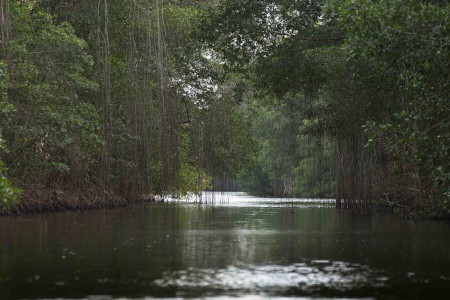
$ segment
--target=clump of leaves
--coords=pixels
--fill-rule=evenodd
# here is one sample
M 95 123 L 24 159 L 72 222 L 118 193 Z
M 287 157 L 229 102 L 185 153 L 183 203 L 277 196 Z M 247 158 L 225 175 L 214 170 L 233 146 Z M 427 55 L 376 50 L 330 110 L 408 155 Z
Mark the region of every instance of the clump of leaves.
M 0 160 L 0 207 L 5 207 L 9 209 L 11 205 L 18 201 L 21 195 L 22 191 L 12 186 L 11 182 L 7 179 L 5 175 L 6 169 L 3 162 Z M 0 151 L 6 151 L 3 140 L 0 135 Z

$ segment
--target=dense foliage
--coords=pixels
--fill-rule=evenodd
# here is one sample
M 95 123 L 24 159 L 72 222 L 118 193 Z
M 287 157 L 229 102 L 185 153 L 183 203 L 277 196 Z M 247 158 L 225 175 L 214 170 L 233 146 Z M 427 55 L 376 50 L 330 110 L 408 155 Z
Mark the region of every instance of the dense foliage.
M 347 206 L 372 206 L 373 201 L 409 213 L 423 213 L 430 216 L 443 216 L 449 213 L 449 170 L 448 151 L 450 144 L 449 130 L 448 71 L 449 36 L 448 27 L 449 8 L 447 2 L 410 0 L 380 1 L 375 2 L 365 0 L 295 1 L 273 0 L 251 1 L 224 0 L 212 6 L 202 24 L 201 38 L 212 48 L 221 53 L 230 71 L 247 74 L 254 90 L 251 98 L 266 108 L 259 110 L 255 123 L 258 137 L 271 128 L 275 129 L 264 138 L 259 138 L 261 151 L 252 175 L 244 177 L 244 184 L 250 191 L 267 194 L 267 189 L 256 190 L 257 183 L 275 186 L 289 176 L 294 179 L 284 185 L 281 194 L 293 195 L 303 177 L 316 177 L 311 172 L 294 174 L 303 164 L 299 160 L 303 140 L 324 146 L 321 151 L 315 151 L 307 165 L 325 156 L 331 163 L 330 186 L 334 186 L 338 206 L 344 199 Z M 289 148 L 285 143 L 292 144 L 295 155 L 285 155 Z M 268 118 L 268 111 L 274 118 L 261 127 L 261 122 Z M 285 123 L 294 128 L 290 138 Z M 291 192 L 286 192 L 293 183 Z
M 330 151 L 330 145 L 325 140 L 319 144 L 317 139 L 309 138 L 302 134 L 302 122 L 304 114 L 300 108 L 295 105 L 298 101 L 299 96 L 288 95 L 283 99 L 287 101 L 274 106 L 266 105 L 257 108 L 253 108 L 251 133 L 258 142 L 259 149 L 254 159 L 254 164 L 248 166 L 239 175 L 237 181 L 238 187 L 250 193 L 262 196 L 295 197 L 332 197 L 334 193 L 334 184 Z
M 395 91 L 395 107 L 380 120 L 368 120 L 366 126 L 370 146 L 374 147 L 376 152 L 385 154 L 383 164 L 387 165 L 397 182 L 399 177 L 408 180 L 400 186 L 401 190 L 391 185 L 383 188 L 399 196 L 399 200 L 408 204 L 405 200 L 414 200 L 414 206 L 433 214 L 448 213 L 450 164 L 448 158 L 450 142 L 448 62 L 449 44 L 449 8 L 447 3 L 399 0 L 374 2 L 360 1 L 337 3 L 331 3 L 330 8 L 336 11 L 343 27 L 349 36 L 345 44 L 353 61 L 372 61 L 382 73 L 392 80 Z M 383 99 L 384 93 L 378 93 L 378 98 Z M 380 85 L 387 80 L 380 80 Z M 364 20 L 377 20 L 370 22 Z
M 11 186 L 10 182 L 22 188 L 27 199 L 32 197 L 35 189 L 60 191 L 69 190 L 82 193 L 93 189 L 135 200 L 149 194 L 179 194 L 205 189 L 215 174 L 234 174 L 250 159 L 245 144 L 249 138 L 243 113 L 236 108 L 236 101 L 230 93 L 233 88 L 232 82 L 218 89 L 219 83 L 224 81 L 220 64 L 209 59 L 206 49 L 190 36 L 203 12 L 191 2 L 130 0 L 74 1 L 59 0 L 45 1 L 21 1 L 1 0 L 1 23 L 2 43 L 0 51 L 0 78 L 1 82 L 0 123 L 7 151 L 1 151 L 1 205 L 9 205 L 16 200 L 18 193 Z
M 18 200 L 20 196 L 21 191 L 18 189 L 12 186 L 11 182 L 6 178 L 4 172 L 5 174 L 6 169 L 3 162 L 1 160 L 0 162 L 0 206 L 3 206 L 8 208 Z M 3 140 L 0 135 L 0 151 L 6 151 Z
M 9 182 L 24 189 L 24 194 L 38 186 L 53 190 L 88 189 L 94 185 L 130 199 L 138 199 L 144 194 L 178 194 L 207 188 L 213 177 L 227 175 L 238 179 L 238 185 L 249 192 L 262 195 L 310 197 L 336 197 L 338 206 L 369 207 L 376 203 L 407 213 L 441 217 L 450 215 L 449 110 L 448 92 L 449 9 L 446 1 L 396 0 L 223 0 L 219 1 L 131 0 L 68 1 L 64 0 L 21 1 L 1 0 L 0 105 L 0 126 L 8 152 L 1 151 L 3 185 L 10 203 L 16 199 Z

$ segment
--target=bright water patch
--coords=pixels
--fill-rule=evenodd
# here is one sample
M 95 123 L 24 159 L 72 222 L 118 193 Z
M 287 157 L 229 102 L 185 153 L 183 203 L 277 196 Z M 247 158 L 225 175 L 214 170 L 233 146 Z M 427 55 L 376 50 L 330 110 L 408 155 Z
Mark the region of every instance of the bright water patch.
M 160 299 L 184 299 L 188 298 L 199 299 L 246 299 L 250 300 L 275 299 L 317 299 L 317 295 L 325 290 L 334 295 L 343 294 L 350 291 L 354 292 L 370 288 L 384 287 L 389 279 L 383 270 L 373 271 L 369 266 L 346 262 L 322 260 L 311 260 L 311 261 L 286 265 L 245 265 L 229 266 L 222 269 L 206 268 L 202 269 L 194 268 L 170 272 L 166 271 L 161 279 L 154 280 L 153 284 L 160 288 L 178 291 L 175 297 L 167 298 L 156 298 L 150 297 L 136 298 L 141 300 Z M 91 295 L 83 300 L 91 300 L 130 299 L 121 297 L 115 298 L 108 295 Z M 339 297 L 339 299 L 374 299 L 371 297 L 356 297 L 346 298 Z M 336 299 L 323 297 L 319 299 Z
M 243 192 L 204 192 L 200 195 L 190 195 L 181 199 L 181 201 L 189 203 L 202 204 L 214 204 L 215 206 L 242 207 L 259 207 L 261 208 L 268 207 L 272 208 L 279 207 L 285 208 L 291 206 L 298 208 L 325 207 L 335 207 L 335 199 L 323 199 L 301 198 L 264 198 L 251 196 Z M 180 199 L 171 198 L 169 202 L 178 202 Z
M 265 300 L 268 298 L 263 296 L 257 295 L 242 295 L 238 297 L 236 296 L 211 296 L 192 298 L 188 298 L 191 299 L 214 300 L 237 300 L 235 299 L 244 300 Z M 117 298 L 107 295 L 93 295 L 83 299 L 76 299 L 58 298 L 40 299 L 43 300 L 104 300 L 127 300 L 131 298 Z M 317 300 L 326 300 L 337 299 L 334 297 L 319 297 L 287 297 L 271 296 L 270 299 L 281 300 Z M 156 299 L 161 300 L 165 300 L 169 299 L 174 300 L 178 300 L 187 299 L 184 297 L 174 297 L 170 298 L 154 297 L 145 297 L 143 298 L 132 298 L 135 300 L 151 300 Z M 364 298 L 337 298 L 340 300 L 345 300 L 349 299 L 356 300 L 364 300 L 375 299 L 371 297 L 366 297 Z
M 268 296 L 272 294 L 285 294 L 289 295 L 293 293 L 312 294 L 326 289 L 338 293 L 369 287 L 380 287 L 385 286 L 385 282 L 389 279 L 383 271 L 373 271 L 369 266 L 338 261 L 332 262 L 326 260 L 318 261 L 313 260 L 308 263 L 297 263 L 285 266 L 280 265 L 246 266 L 232 266 L 222 269 L 199 269 L 193 268 L 172 272 L 166 272 L 163 278 L 155 281 L 156 285 L 166 288 L 171 287 L 188 292 L 196 291 L 203 294 L 203 289 L 234 295 L 239 295 L 251 293 L 255 293 Z

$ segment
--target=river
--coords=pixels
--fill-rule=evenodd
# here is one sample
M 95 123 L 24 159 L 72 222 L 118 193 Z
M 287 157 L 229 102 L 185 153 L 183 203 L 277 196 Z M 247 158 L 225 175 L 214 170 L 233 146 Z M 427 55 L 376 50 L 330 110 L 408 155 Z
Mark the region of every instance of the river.
M 149 204 L 117 209 L 77 212 L 65 212 L 0 218 L 0 299 L 146 299 L 160 298 L 247 299 L 290 298 L 403 299 L 430 299 L 450 295 L 450 223 L 443 221 L 417 221 L 401 219 L 386 213 L 380 213 L 369 216 L 351 216 L 347 210 L 335 210 L 333 202 L 327 200 L 258 198 L 239 193 L 204 193 L 203 204 L 184 201 Z

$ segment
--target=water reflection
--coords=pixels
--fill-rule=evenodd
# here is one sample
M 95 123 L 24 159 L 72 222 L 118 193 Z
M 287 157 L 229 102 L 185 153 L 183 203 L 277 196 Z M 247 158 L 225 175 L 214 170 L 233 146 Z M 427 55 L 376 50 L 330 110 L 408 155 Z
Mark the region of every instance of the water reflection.
M 198 269 L 192 268 L 174 272 L 165 272 L 163 278 L 156 280 L 155 284 L 164 287 L 179 287 L 186 291 L 191 290 L 212 289 L 224 291 L 231 294 L 235 293 L 239 294 L 243 291 L 250 293 L 271 294 L 271 292 L 286 293 L 291 289 L 300 289 L 305 293 L 314 293 L 326 288 L 342 292 L 368 286 L 384 286 L 388 279 L 382 271 L 373 271 L 368 266 L 343 262 L 333 262 L 325 261 L 311 261 L 307 263 L 298 263 L 285 266 L 275 265 L 253 266 L 229 266 L 224 269 Z
M 426 290 L 428 296 L 441 292 L 450 292 L 450 247 L 449 222 L 417 221 L 402 220 L 390 215 L 350 216 L 346 211 L 336 210 L 330 200 L 292 199 L 266 199 L 250 197 L 242 194 L 210 194 L 208 203 L 172 202 L 101 211 L 71 212 L 42 215 L 0 218 L 0 299 L 86 298 L 90 297 L 134 297 L 138 298 L 155 297 L 272 297 L 292 296 L 303 297 L 343 297 L 354 298 L 419 297 Z

